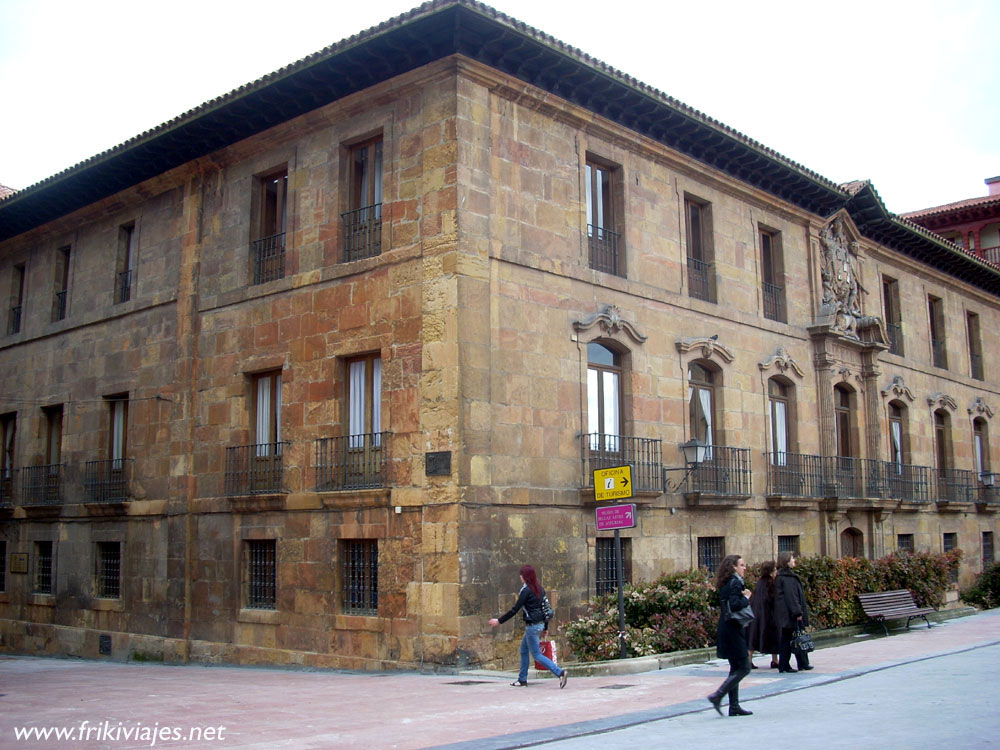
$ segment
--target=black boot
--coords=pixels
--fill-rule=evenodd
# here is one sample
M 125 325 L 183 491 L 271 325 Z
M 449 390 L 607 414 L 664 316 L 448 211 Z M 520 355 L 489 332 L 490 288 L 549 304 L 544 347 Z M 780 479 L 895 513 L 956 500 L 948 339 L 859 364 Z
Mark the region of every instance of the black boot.
M 739 690 L 738 684 L 729 691 L 729 716 L 741 716 L 752 715 L 753 712 L 743 709 L 739 703 Z
M 708 696 L 707 698 L 719 715 L 723 716 L 721 709 L 721 705 L 722 693 L 717 692 Z

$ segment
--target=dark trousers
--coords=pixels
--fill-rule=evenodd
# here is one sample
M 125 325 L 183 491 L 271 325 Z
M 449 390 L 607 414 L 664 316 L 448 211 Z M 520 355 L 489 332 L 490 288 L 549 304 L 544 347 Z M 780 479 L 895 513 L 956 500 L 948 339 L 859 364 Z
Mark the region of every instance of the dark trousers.
M 779 663 L 779 668 L 784 669 L 790 669 L 790 658 L 793 651 L 796 657 L 797 668 L 801 669 L 809 664 L 808 654 L 797 649 L 793 649 L 791 645 L 791 640 L 795 633 L 795 627 L 791 628 L 781 628 L 780 640 Z
M 726 693 L 729 697 L 729 707 L 739 706 L 739 682 L 750 673 L 751 667 L 749 655 L 747 649 L 743 649 L 734 657 L 727 657 L 731 668 L 727 678 L 717 690 L 714 695 L 722 697 Z

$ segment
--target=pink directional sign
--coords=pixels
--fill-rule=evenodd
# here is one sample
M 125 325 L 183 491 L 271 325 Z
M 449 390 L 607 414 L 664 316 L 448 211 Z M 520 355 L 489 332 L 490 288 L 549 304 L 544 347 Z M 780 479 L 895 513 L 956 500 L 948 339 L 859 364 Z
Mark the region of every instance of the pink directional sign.
M 596 525 L 598 530 L 609 530 L 636 527 L 636 506 L 632 504 L 620 504 L 618 505 L 603 506 L 595 508 L 596 516 Z

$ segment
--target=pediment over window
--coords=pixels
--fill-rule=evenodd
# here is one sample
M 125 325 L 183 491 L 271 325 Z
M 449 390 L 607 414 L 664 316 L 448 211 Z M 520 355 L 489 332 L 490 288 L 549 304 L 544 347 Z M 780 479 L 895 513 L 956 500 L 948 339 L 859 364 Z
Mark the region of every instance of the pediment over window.
M 946 394 L 940 392 L 934 394 L 927 399 L 928 406 L 935 408 L 946 407 L 954 412 L 957 408 L 957 403 L 954 398 Z
M 804 376 L 804 372 L 795 360 L 788 353 L 783 347 L 777 349 L 776 353 L 766 360 L 757 364 L 760 370 L 765 371 L 773 367 L 777 369 L 780 373 L 785 374 L 790 370 L 794 372 L 800 378 Z
M 985 402 L 982 397 L 977 396 L 969 407 L 967 412 L 971 415 L 984 416 L 992 418 L 994 414 L 993 410 Z
M 733 362 L 735 357 L 731 350 L 719 343 L 717 335 L 710 337 L 686 337 L 676 340 L 675 345 L 678 351 L 682 353 L 688 353 L 692 351 L 700 350 L 700 357 L 710 360 L 717 356 L 727 363 Z
M 605 334 L 613 336 L 623 332 L 629 336 L 633 341 L 640 344 L 645 342 L 648 337 L 644 335 L 630 322 L 622 317 L 622 313 L 619 307 L 615 305 L 606 305 L 602 310 L 589 316 L 582 320 L 574 321 L 572 325 L 577 332 L 584 332 L 596 326 L 600 328 Z
M 907 398 L 911 403 L 915 401 L 915 397 L 909 387 L 905 385 L 902 376 L 897 375 L 893 377 L 892 382 L 886 388 L 881 391 L 883 397 Z

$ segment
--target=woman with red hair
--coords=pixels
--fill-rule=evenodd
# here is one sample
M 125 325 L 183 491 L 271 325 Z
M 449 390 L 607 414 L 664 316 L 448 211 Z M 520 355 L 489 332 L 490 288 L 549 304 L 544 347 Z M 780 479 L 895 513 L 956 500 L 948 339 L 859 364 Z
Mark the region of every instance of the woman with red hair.
M 515 686 L 527 686 L 527 676 L 529 664 L 529 654 L 534 660 L 543 665 L 559 678 L 559 688 L 565 687 L 568 677 L 567 671 L 561 668 L 541 653 L 539 642 L 540 635 L 547 630 L 547 623 L 544 618 L 542 603 L 545 592 L 538 581 L 535 569 L 530 565 L 524 565 L 520 570 L 520 577 L 522 584 L 517 600 L 512 608 L 498 618 L 489 619 L 490 626 L 495 627 L 513 617 L 521 609 L 525 625 L 525 633 L 520 646 L 520 669 L 517 681 L 510 685 Z

